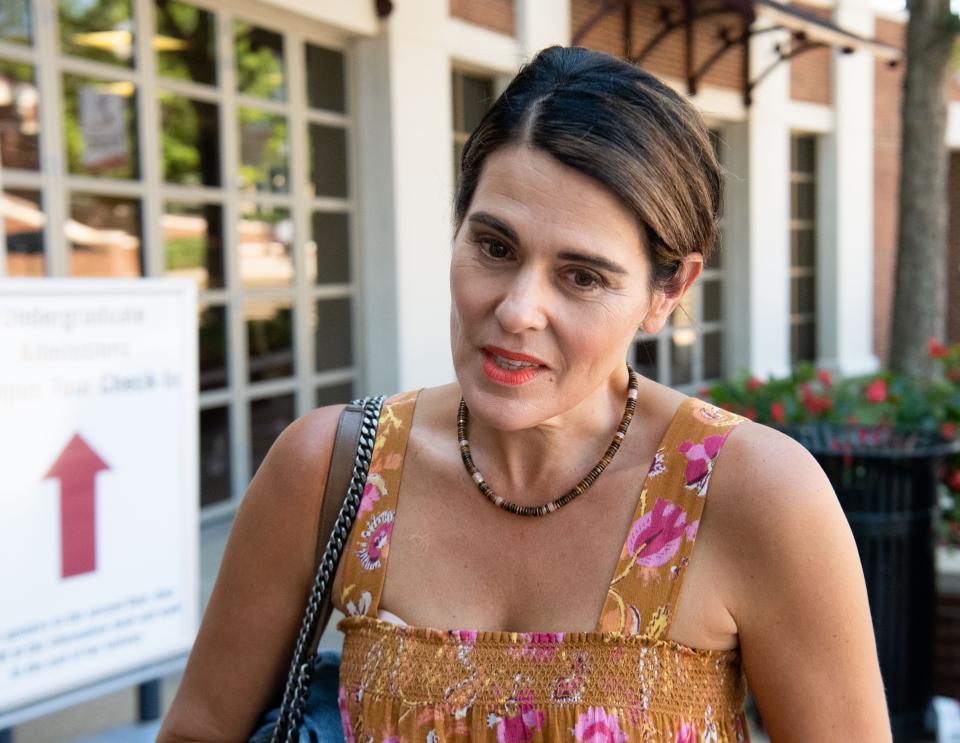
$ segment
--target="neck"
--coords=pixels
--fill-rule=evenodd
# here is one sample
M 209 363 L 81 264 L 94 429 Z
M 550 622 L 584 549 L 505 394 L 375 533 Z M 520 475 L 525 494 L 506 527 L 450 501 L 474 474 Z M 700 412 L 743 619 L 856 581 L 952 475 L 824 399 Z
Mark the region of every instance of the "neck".
M 501 496 L 520 505 L 538 505 L 561 495 L 576 485 L 599 460 L 611 442 L 624 414 L 627 398 L 629 375 L 624 367 L 571 409 L 529 428 L 509 431 L 495 428 L 481 418 L 470 415 L 467 433 L 474 462 L 488 484 Z

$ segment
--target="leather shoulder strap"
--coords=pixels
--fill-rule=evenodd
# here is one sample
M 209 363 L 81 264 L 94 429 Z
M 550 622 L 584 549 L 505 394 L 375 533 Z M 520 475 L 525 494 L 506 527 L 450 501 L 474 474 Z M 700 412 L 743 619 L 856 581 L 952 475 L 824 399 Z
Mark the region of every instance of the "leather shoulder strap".
M 360 437 L 363 418 L 363 407 L 351 403 L 346 406 L 340 415 L 326 481 L 318 526 L 315 553 L 315 574 L 333 530 L 338 514 L 347 494 Z M 332 586 L 322 597 L 316 635 L 313 640 L 313 648 L 316 646 L 332 612 Z

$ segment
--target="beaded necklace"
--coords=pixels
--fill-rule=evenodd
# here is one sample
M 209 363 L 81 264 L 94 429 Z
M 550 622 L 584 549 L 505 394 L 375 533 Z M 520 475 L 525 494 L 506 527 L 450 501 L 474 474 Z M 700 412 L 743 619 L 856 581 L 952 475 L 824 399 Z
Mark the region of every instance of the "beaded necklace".
M 639 383 L 639 378 L 628 362 L 629 383 L 625 410 L 610 445 L 599 461 L 575 487 L 563 495 L 545 504 L 538 506 L 524 506 L 508 501 L 497 494 L 486 482 L 474 463 L 467 437 L 468 411 L 465 400 L 461 398 L 457 419 L 457 426 L 459 445 L 462 460 L 468 472 L 480 491 L 491 503 L 508 512 L 523 516 L 540 517 L 556 511 L 569 503 L 588 489 L 604 471 L 618 451 L 629 427 L 636 408 Z

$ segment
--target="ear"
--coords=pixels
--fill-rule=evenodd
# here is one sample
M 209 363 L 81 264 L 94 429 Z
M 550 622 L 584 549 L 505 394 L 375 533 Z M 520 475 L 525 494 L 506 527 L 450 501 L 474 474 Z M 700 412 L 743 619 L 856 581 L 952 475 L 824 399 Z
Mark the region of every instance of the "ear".
M 654 292 L 650 308 L 645 316 L 641 326 L 646 333 L 653 334 L 659 333 L 665 325 L 674 309 L 699 276 L 703 269 L 703 255 L 698 252 L 693 252 L 684 257 L 680 270 L 683 279 L 676 290 L 668 293 L 660 291 Z

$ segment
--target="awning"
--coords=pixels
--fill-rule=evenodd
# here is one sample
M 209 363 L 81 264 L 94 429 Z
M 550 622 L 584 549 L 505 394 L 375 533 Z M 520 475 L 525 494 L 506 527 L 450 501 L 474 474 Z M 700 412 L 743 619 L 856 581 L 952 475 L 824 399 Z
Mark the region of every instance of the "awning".
M 679 30 L 684 30 L 686 39 L 685 63 L 688 92 L 693 96 L 697 91 L 698 85 L 710 68 L 730 50 L 739 46 L 743 47 L 742 84 L 745 105 L 750 106 L 753 90 L 777 65 L 810 50 L 818 48 L 834 48 L 846 54 L 864 50 L 893 66 L 903 58 L 902 50 L 879 41 L 865 38 L 843 29 L 814 13 L 771 0 L 676 0 L 660 4 L 659 25 L 643 46 L 636 49 L 632 36 L 632 11 L 637 0 L 604 0 L 573 34 L 573 45 L 581 43 L 589 31 L 607 15 L 618 11 L 624 15 L 624 41 L 623 56 L 638 65 L 668 36 Z M 775 42 L 773 49 L 777 56 L 775 61 L 754 78 L 750 79 L 749 42 L 752 37 L 776 31 L 789 31 L 789 43 Z M 705 19 L 719 16 L 728 19 L 721 23 L 715 46 L 696 64 L 693 52 L 695 24 Z M 758 28 L 757 17 L 773 23 Z
M 774 0 L 756 0 L 756 4 L 762 16 L 791 31 L 795 36 L 800 35 L 810 42 L 839 49 L 845 53 L 863 50 L 871 53 L 880 60 L 896 65 L 902 58 L 903 51 L 885 43 L 859 36 L 843 29 L 815 14 L 793 6 L 784 5 Z

